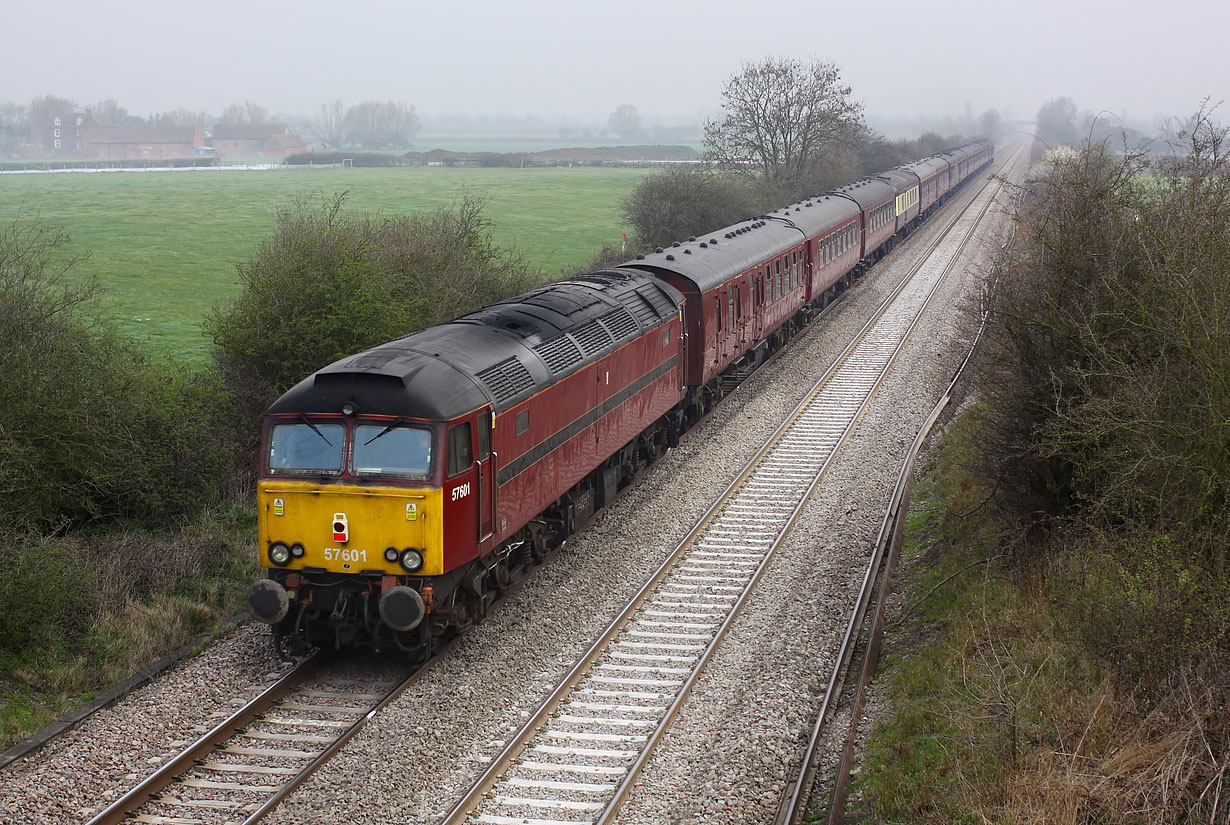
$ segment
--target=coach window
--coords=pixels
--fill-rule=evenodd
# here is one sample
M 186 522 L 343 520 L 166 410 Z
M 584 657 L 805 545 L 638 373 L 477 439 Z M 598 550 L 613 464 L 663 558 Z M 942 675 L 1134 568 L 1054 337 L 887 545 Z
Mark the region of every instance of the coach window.
M 518 413 L 515 419 L 515 434 L 518 436 L 525 434 L 528 430 L 529 422 L 529 410 L 523 410 Z
M 473 463 L 473 453 L 470 426 L 468 422 L 451 427 L 449 433 L 448 476 L 454 476 L 470 468 Z
M 721 294 L 715 296 L 715 307 L 717 326 L 717 331 L 720 335 L 723 329 L 723 313 L 721 303 Z
M 736 317 L 740 322 L 742 318 L 741 286 L 736 286 L 736 294 L 735 303 Z
M 732 290 L 727 290 L 728 307 L 730 319 L 730 327 L 732 330 L 735 326 L 735 307 Z

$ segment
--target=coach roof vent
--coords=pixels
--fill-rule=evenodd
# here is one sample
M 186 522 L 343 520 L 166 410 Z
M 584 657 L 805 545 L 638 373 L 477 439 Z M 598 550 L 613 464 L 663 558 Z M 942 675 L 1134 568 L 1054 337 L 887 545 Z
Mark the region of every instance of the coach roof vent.
M 669 261 L 674 261 L 676 257 L 672 254 L 667 254 L 666 256 L 666 260 Z
M 698 239 L 693 235 L 688 238 L 689 243 L 690 242 L 694 242 Z
M 681 245 L 680 242 L 674 242 L 672 245 L 673 248 L 677 248 Z
M 646 256 L 642 253 L 638 253 L 636 256 L 636 260 L 644 260 Z
M 662 247 L 656 247 L 654 251 L 659 254 L 663 252 L 664 251 Z

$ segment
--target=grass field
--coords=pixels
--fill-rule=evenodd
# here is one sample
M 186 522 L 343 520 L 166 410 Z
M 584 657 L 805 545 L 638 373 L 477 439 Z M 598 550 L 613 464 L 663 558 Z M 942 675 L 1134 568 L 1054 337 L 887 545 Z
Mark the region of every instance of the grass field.
M 125 333 L 193 364 L 205 363 L 208 347 L 198 324 L 206 311 L 235 297 L 239 288 L 234 264 L 248 259 L 258 244 L 275 226 L 277 209 L 295 199 L 349 191 L 348 210 L 353 213 L 404 214 L 449 204 L 465 191 L 486 197 L 497 245 L 516 248 L 549 279 L 567 268 L 587 263 L 604 245 L 617 244 L 626 227 L 618 204 L 649 170 L 605 168 L 486 169 L 474 168 L 405 167 L 385 169 L 346 168 L 307 170 L 12 174 L 0 176 L 0 220 L 7 224 L 17 217 L 63 227 L 71 234 L 73 254 L 91 253 L 79 275 L 97 274 L 104 288 L 101 309 Z

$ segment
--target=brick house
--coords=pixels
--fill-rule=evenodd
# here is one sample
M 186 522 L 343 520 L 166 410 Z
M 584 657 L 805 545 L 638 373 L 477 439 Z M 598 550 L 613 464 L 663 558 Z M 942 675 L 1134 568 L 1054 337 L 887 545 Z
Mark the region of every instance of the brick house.
M 53 116 L 47 128 L 45 139 L 45 147 L 54 154 L 77 154 L 83 152 L 90 141 L 91 136 L 110 127 L 91 112 L 86 111 L 57 115 Z
M 214 127 L 211 144 L 218 156 L 235 155 L 250 157 L 284 157 L 291 154 L 311 151 L 311 145 L 291 133 L 287 124 L 272 123 L 268 124 L 219 124 Z

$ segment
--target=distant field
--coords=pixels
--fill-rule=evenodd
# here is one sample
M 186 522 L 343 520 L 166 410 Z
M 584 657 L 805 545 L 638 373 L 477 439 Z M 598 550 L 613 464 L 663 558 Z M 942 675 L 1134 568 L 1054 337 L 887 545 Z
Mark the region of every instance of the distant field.
M 549 278 L 591 259 L 605 245 L 617 244 L 626 228 L 618 206 L 621 200 L 649 170 L 606 168 L 477 169 L 473 168 L 404 167 L 385 169 L 84 173 L 0 175 L 0 220 L 7 224 L 17 215 L 64 227 L 72 237 L 72 252 L 92 254 L 81 274 L 96 273 L 105 289 L 102 306 L 122 331 L 197 365 L 206 359 L 206 344 L 198 325 L 206 311 L 235 297 L 239 288 L 234 264 L 248 259 L 261 239 L 274 230 L 276 209 L 295 198 L 349 191 L 348 210 L 355 213 L 396 214 L 433 209 L 469 192 L 485 196 L 497 244 L 518 249 Z
M 441 133 L 421 133 L 415 137 L 414 151 L 426 152 L 435 148 L 458 152 L 491 152 L 502 153 L 541 152 L 556 149 L 568 149 L 580 147 L 617 147 L 639 142 L 652 143 L 652 140 L 632 141 L 614 138 L 606 140 L 579 137 L 565 138 L 554 135 L 511 137 Z M 690 146 L 698 151 L 704 151 L 698 136 L 694 141 L 669 139 L 668 144 Z

